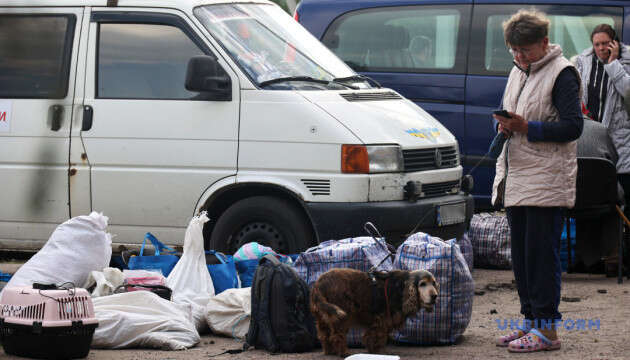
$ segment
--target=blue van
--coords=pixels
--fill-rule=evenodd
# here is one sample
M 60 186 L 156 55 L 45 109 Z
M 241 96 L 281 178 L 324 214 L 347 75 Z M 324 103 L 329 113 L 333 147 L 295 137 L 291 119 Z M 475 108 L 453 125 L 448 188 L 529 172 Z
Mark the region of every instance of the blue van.
M 535 1 L 483 0 L 302 0 L 296 10 L 295 18 L 353 69 L 378 81 L 382 86 L 394 89 L 426 110 L 444 124 L 458 138 L 465 174 L 478 164 L 473 173 L 475 184 L 473 192 L 477 208 L 489 207 L 495 162 L 484 157 L 494 134 L 490 113 L 499 106 L 512 62 L 512 57 L 504 44 L 502 22 L 519 9 L 533 7 L 546 13 L 551 20 L 550 41 L 562 45 L 565 56 L 570 59 L 591 45 L 590 34 L 595 25 L 606 23 L 612 25 L 622 39 L 630 39 L 630 26 L 624 26 L 624 18 L 630 19 L 630 1 L 592 0 L 539 0 Z

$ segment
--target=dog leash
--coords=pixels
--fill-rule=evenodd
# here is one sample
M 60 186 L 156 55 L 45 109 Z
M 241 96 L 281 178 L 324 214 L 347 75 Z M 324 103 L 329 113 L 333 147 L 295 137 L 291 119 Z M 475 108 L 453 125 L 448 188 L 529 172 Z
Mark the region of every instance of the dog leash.
M 377 245 L 382 248 L 388 253 L 377 265 L 372 267 L 368 270 L 368 274 L 369 274 L 373 281 L 375 281 L 373 274 L 377 269 L 380 266 L 389 258 L 391 257 L 393 263 L 394 256 L 386 245 L 381 244 L 380 239 L 385 239 L 380 233 L 373 223 L 367 221 L 364 225 L 364 229 L 368 234 L 370 236 L 374 239 Z M 378 235 L 378 238 L 374 235 Z
M 391 318 L 389 302 L 388 293 L 388 282 L 389 278 L 388 278 L 386 279 L 385 280 L 384 292 L 386 303 L 386 308 L 388 319 L 391 323 Z

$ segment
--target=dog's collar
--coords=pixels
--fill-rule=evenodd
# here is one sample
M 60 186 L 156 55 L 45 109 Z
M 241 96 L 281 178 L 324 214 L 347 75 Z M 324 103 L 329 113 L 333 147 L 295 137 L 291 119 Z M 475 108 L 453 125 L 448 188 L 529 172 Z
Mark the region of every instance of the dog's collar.
M 373 272 L 371 270 L 369 273 L 368 271 L 368 276 L 369 276 L 373 284 L 373 285 L 377 285 L 376 284 L 377 281 L 375 276 Z

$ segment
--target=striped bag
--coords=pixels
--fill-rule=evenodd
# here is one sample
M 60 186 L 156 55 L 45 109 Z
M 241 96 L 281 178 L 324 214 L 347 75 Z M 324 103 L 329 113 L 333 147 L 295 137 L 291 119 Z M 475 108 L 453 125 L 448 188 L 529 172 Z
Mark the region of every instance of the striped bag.
M 475 266 L 482 268 L 511 269 L 512 265 L 511 258 L 511 243 L 510 230 L 506 216 L 487 213 L 476 214 L 472 217 L 468 234 L 473 247 L 474 261 Z
M 447 242 L 458 245 L 463 256 L 465 260 L 469 270 L 472 274 L 473 271 L 474 259 L 473 249 L 472 244 L 469 238 L 467 233 L 465 232 L 460 238 L 456 239 L 452 239 Z
M 393 332 L 393 338 L 396 342 L 417 345 L 454 344 L 464 332 L 470 321 L 472 312 L 474 285 L 473 280 L 465 260 L 461 253 L 459 246 L 454 246 L 450 243 L 423 233 L 417 233 L 412 235 L 398 248 L 394 262 L 394 268 L 404 270 L 428 270 L 434 275 L 440 286 L 439 296 L 433 311 L 429 313 L 421 309 L 417 314 L 408 318 L 402 328 Z
M 372 237 L 360 237 L 340 240 L 329 240 L 307 250 L 298 257 L 294 264 L 294 267 L 298 274 L 307 284 L 310 288 L 321 275 L 327 271 L 334 268 L 350 268 L 367 272 L 371 268 L 377 265 L 390 254 L 387 249 L 387 245 L 383 237 L 377 240 Z M 364 330 L 356 329 L 351 329 L 347 336 L 348 346 L 354 347 L 362 345 L 361 337 Z M 377 269 L 383 271 L 389 271 L 393 269 L 391 258 L 387 258 Z

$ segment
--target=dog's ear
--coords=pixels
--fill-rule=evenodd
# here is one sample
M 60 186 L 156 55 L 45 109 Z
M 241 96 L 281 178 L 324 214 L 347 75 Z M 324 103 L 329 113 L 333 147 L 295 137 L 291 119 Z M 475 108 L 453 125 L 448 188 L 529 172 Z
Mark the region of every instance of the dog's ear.
M 418 290 L 418 281 L 419 279 L 415 276 L 408 276 L 404 283 L 403 300 L 402 311 L 403 309 L 403 314 L 411 314 L 416 313 L 420 309 L 421 301 Z

